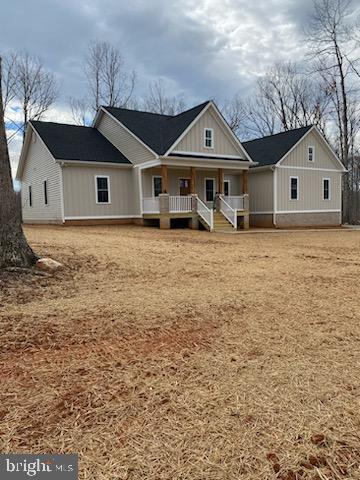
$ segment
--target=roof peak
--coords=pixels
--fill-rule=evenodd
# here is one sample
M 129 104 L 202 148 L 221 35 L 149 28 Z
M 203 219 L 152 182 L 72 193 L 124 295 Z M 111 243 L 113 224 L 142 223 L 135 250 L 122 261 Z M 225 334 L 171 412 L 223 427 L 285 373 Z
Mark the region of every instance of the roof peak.
M 164 114 L 142 110 L 134 108 L 133 109 L 121 107 L 107 106 L 102 106 L 105 110 L 114 109 L 123 111 L 134 112 L 152 115 L 160 117 L 165 117 L 169 119 L 175 118 L 181 115 L 189 112 L 193 110 L 206 105 L 212 101 L 208 100 L 200 104 L 198 104 L 194 106 L 175 115 L 172 115 Z

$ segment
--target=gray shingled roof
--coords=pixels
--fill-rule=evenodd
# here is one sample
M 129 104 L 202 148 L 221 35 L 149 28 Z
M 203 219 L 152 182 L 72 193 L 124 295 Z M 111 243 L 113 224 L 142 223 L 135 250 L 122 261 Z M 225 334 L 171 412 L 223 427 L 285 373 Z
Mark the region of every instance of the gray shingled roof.
M 134 110 L 130 110 L 122 108 L 110 107 L 102 107 L 107 111 L 124 125 L 156 153 L 163 156 L 169 148 L 208 104 L 208 101 L 204 103 L 175 116 L 164 115 Z
M 97 129 L 90 127 L 72 125 L 38 121 L 31 121 L 31 123 L 55 159 L 62 160 L 91 161 L 106 163 L 132 164 L 131 162 L 105 138 Z
M 258 162 L 259 166 L 272 165 L 277 163 L 314 125 L 307 126 L 277 134 L 260 138 L 245 142 L 242 142 L 243 147 L 246 149 L 253 161 Z

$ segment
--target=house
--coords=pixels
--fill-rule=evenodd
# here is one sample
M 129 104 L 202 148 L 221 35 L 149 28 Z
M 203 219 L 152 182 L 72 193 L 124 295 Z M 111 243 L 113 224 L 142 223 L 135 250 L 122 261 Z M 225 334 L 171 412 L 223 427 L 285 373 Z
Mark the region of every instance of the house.
M 249 180 L 250 208 L 250 226 L 273 227 L 340 226 L 342 219 L 342 176 L 346 169 L 316 126 L 304 127 L 246 142 L 242 144 L 257 165 L 252 168 Z
M 169 228 L 177 223 L 196 229 L 201 225 L 209 230 L 233 230 L 254 225 L 272 226 L 301 225 L 339 225 L 341 216 L 341 176 L 344 168 L 318 130 L 313 126 L 241 144 L 214 103 L 209 101 L 175 116 L 164 115 L 113 107 L 100 107 L 91 127 L 35 121 L 29 123 L 16 177 L 20 183 L 24 223 L 92 224 L 116 223 L 158 224 L 161 228 Z

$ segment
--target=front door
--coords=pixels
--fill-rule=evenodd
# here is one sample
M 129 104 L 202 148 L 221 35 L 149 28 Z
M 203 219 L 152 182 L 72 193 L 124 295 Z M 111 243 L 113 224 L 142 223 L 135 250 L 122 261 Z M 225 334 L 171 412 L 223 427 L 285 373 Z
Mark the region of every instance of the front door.
M 186 196 L 190 194 L 190 183 L 191 183 L 190 179 L 186 178 L 180 178 L 179 180 L 180 196 Z

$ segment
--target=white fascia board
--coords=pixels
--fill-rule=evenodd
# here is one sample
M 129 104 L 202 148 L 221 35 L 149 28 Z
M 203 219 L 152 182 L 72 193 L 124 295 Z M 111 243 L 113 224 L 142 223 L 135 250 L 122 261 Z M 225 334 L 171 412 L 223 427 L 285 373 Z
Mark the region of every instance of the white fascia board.
M 18 175 L 22 176 L 25 160 L 29 148 L 31 135 L 29 132 L 31 127 L 31 132 L 36 135 L 37 140 L 39 140 L 42 144 L 53 160 L 55 164 L 56 163 L 56 159 L 55 158 L 39 134 L 31 123 L 31 122 L 32 121 L 28 122 L 27 130 L 25 136 L 25 140 L 20 157 L 19 163 L 15 179 L 21 181 L 21 180 L 18 176 Z
M 249 170 L 250 162 L 246 161 L 239 162 L 238 160 L 222 160 L 207 158 L 206 160 L 200 159 L 188 158 L 172 156 L 170 157 L 160 157 L 162 164 L 170 166 L 191 167 L 191 166 L 201 168 L 225 168 L 241 170 Z
M 134 169 L 138 169 L 141 170 L 150 168 L 162 165 L 160 160 L 152 160 L 154 161 L 150 161 L 134 165 L 133 166 Z
M 74 160 L 56 159 L 55 162 L 59 164 L 61 165 L 59 166 L 84 166 L 82 167 L 92 166 L 102 168 L 108 167 L 115 168 L 131 168 L 134 166 L 131 164 L 122 164 L 110 162 L 87 161 Z

